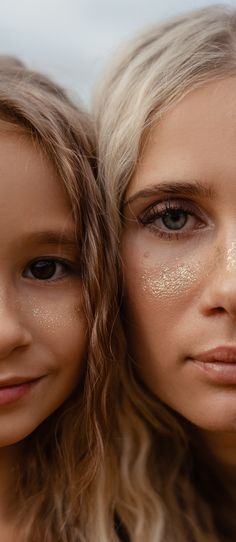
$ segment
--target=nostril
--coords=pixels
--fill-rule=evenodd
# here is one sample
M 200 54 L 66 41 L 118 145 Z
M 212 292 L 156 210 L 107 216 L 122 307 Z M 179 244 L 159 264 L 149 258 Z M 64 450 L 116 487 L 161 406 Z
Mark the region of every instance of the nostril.
M 222 307 L 217 307 L 215 310 L 220 313 L 222 313 L 226 312 L 224 308 Z
M 214 307 L 209 310 L 209 313 L 213 315 L 222 314 L 226 313 L 228 312 L 224 309 L 225 308 L 220 306 L 218 307 Z

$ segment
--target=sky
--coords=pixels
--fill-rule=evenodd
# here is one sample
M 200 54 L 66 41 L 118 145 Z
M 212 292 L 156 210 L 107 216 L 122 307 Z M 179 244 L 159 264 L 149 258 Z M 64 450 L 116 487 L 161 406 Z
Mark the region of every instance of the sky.
M 40 70 L 52 77 L 81 98 L 82 102 L 89 103 L 92 88 L 96 85 L 96 80 L 102 77 L 102 71 L 111 57 L 113 52 L 138 30 L 148 25 L 183 11 L 216 3 L 216 0 L 165 0 L 165 2 L 156 0 L 6 0 L 0 0 L 1 15 L 0 20 L 0 53 L 13 55 L 23 60 L 29 67 Z M 226 4 L 236 6 L 236 0 L 230 0 Z

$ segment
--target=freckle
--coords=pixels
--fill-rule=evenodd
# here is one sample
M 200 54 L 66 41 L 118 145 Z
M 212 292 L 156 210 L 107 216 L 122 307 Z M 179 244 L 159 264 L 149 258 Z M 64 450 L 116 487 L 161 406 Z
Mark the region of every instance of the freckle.
M 146 259 L 150 256 L 150 253 L 147 251 L 146 251 L 143 256 L 144 256 L 145 260 Z

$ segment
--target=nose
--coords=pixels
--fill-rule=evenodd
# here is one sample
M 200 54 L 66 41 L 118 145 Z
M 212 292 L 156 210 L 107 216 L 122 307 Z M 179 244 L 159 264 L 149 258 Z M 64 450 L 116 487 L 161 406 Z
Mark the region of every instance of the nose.
M 206 271 L 206 275 L 207 287 L 204 293 L 202 304 L 203 312 L 208 315 L 221 313 L 226 314 L 232 319 L 236 320 L 236 242 L 232 242 L 229 246 L 217 248 L 213 255 L 213 258 L 210 264 L 210 269 Z
M 25 326 L 22 321 L 20 308 L 18 303 L 11 299 L 11 296 L 6 292 L 0 292 L 0 359 L 5 359 L 15 350 L 19 348 L 25 347 L 29 345 L 31 341 L 31 335 L 29 331 Z

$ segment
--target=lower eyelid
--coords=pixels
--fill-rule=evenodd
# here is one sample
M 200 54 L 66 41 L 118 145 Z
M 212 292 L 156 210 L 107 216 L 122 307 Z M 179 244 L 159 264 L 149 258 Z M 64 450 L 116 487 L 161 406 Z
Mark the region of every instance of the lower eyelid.
M 163 227 L 158 226 L 155 222 L 163 217 L 159 217 L 155 218 L 151 221 L 149 223 L 145 223 L 141 222 L 140 225 L 144 228 L 148 229 L 154 234 L 164 239 L 165 238 L 170 240 L 173 239 L 182 239 L 191 237 L 191 235 L 195 235 L 202 232 L 205 228 L 209 229 L 206 224 L 200 219 L 196 218 L 196 223 L 188 228 L 184 226 L 179 229 L 173 229 L 166 227 L 163 223 Z M 194 216 L 190 215 L 188 212 L 189 216 Z
M 195 229 L 194 233 L 193 230 L 182 231 L 180 230 L 166 230 L 166 231 L 159 229 L 156 227 L 152 225 L 148 227 L 151 233 L 161 239 L 166 240 L 174 241 L 175 240 L 181 240 L 183 241 L 189 239 L 195 235 L 202 233 L 200 230 L 202 229 L 200 227 L 197 231 L 197 229 Z

